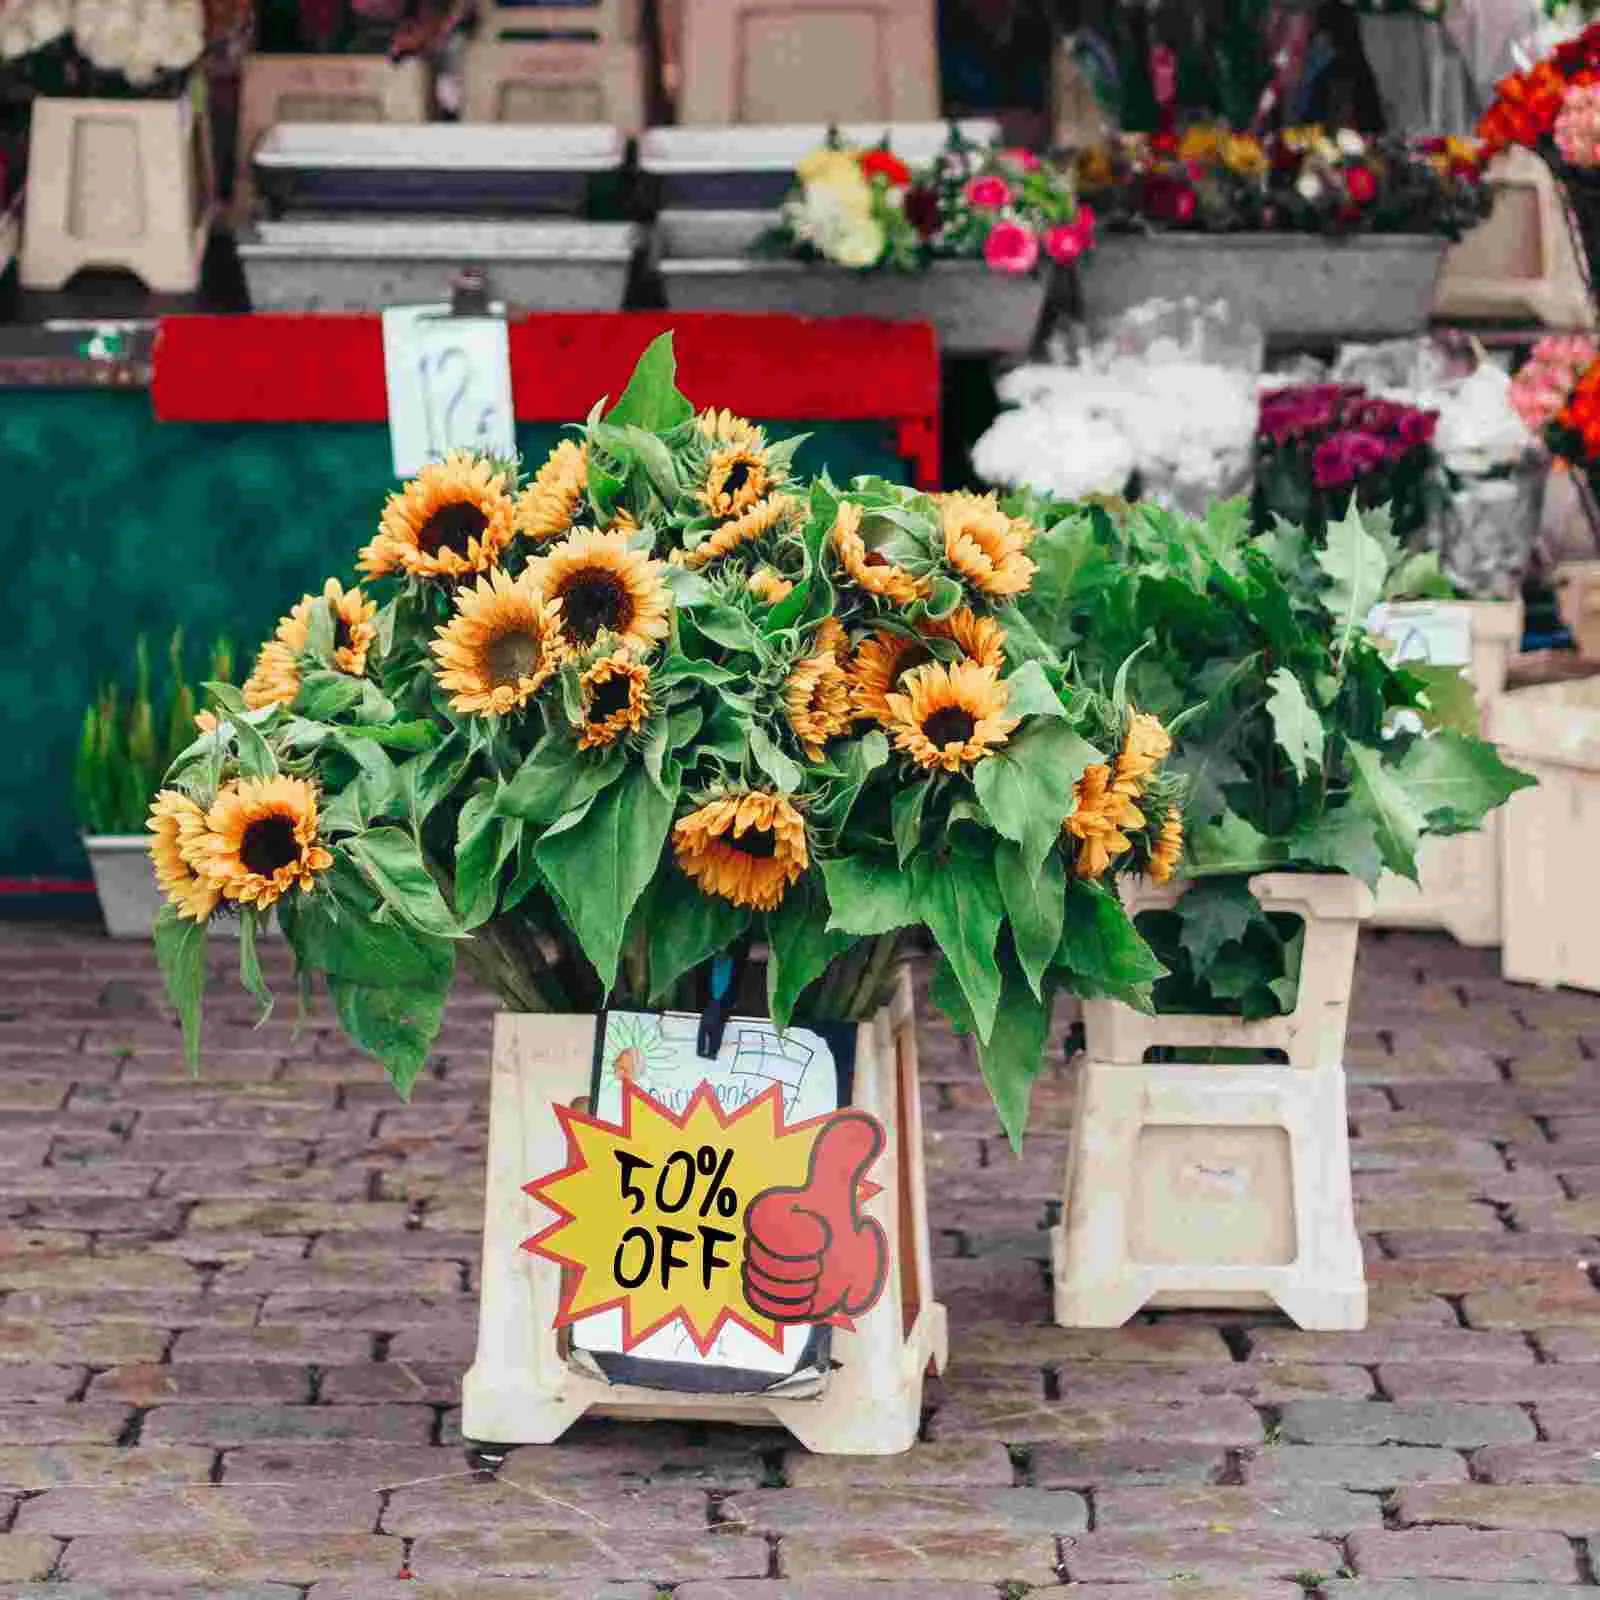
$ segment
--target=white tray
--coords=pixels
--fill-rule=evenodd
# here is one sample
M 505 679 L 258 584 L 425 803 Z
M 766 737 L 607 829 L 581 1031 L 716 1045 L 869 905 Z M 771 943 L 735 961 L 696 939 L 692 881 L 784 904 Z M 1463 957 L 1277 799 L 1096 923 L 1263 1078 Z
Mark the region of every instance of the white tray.
M 640 141 L 640 167 L 645 173 L 664 176 L 714 172 L 792 172 L 799 160 L 826 141 L 829 130 L 826 125 L 770 125 L 663 127 L 646 130 Z M 891 148 L 909 163 L 930 162 L 949 141 L 949 122 L 920 123 L 844 124 L 836 130 L 845 143 L 871 146 L 888 137 Z M 977 145 L 989 145 L 999 139 L 999 123 L 991 119 L 966 119 L 954 123 L 964 138 Z
M 562 126 L 438 123 L 410 125 L 387 123 L 358 124 L 285 123 L 271 128 L 252 157 L 255 165 L 268 171 L 351 170 L 366 172 L 508 172 L 529 171 L 594 172 L 614 170 L 623 164 L 627 140 L 617 128 L 600 124 Z

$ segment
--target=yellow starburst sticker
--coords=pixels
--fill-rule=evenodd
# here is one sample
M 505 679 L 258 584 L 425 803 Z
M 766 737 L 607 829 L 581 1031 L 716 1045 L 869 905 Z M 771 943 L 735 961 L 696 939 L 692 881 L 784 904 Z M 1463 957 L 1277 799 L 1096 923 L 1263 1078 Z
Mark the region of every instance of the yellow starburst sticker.
M 725 1323 L 734 1322 L 780 1351 L 785 1325 L 817 1322 L 848 1327 L 878 1299 L 887 1277 L 888 1251 L 884 1230 L 860 1211 L 879 1188 L 864 1177 L 885 1143 L 878 1120 L 854 1108 L 787 1125 L 778 1084 L 732 1113 L 725 1113 L 710 1085 L 702 1081 L 681 1113 L 674 1113 L 627 1080 L 619 1124 L 567 1107 L 556 1108 L 567 1140 L 567 1166 L 527 1184 L 524 1190 L 555 1212 L 557 1221 L 524 1242 L 524 1248 L 567 1269 L 556 1327 L 620 1306 L 625 1352 L 677 1318 L 702 1356 L 708 1354 Z

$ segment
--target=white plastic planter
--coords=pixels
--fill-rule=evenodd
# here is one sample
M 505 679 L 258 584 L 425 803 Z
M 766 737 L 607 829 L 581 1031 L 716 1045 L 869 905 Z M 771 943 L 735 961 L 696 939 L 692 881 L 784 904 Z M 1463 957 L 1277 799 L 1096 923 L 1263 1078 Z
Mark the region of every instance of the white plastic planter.
M 1117 1327 L 1143 1308 L 1279 1308 L 1305 1329 L 1353 1329 L 1366 1323 L 1366 1292 L 1351 1190 L 1343 1053 L 1360 921 L 1371 912 L 1371 894 L 1359 880 L 1337 875 L 1264 874 L 1251 887 L 1266 910 L 1298 915 L 1305 925 L 1298 1005 L 1289 1016 L 1252 1022 L 1213 1016 L 1144 1016 L 1114 1001 L 1084 1002 L 1086 1037 L 1068 1159 L 1062 1222 L 1053 1235 L 1056 1322 L 1067 1327 Z M 1200 1061 L 1148 1062 L 1152 1051 L 1281 1051 L 1284 1064 L 1218 1065 Z M 1141 886 L 1127 898 L 1133 912 L 1171 906 L 1187 886 Z
M 1494 709 L 1494 734 L 1506 759 L 1535 776 L 1538 787 L 1518 791 L 1506 805 L 1501 833 L 1503 901 L 1502 971 L 1507 979 L 1546 986 L 1567 985 L 1600 991 L 1600 940 L 1594 918 L 1600 902 L 1600 737 L 1600 677 L 1517 690 L 1502 697 Z
M 149 852 L 149 834 L 107 835 L 88 834 L 80 836 L 88 857 L 100 908 L 110 938 L 151 940 L 155 920 L 164 900 L 156 881 Z M 239 918 L 221 913 L 209 924 L 212 936 L 238 938 Z M 264 937 L 275 932 L 275 923 L 269 919 L 259 928 Z
M 1479 832 L 1425 839 L 1419 852 L 1417 884 L 1387 872 L 1379 880 L 1375 926 L 1443 929 L 1465 946 L 1493 947 L 1501 940 L 1501 811 L 1490 812 Z M 1503 693 L 1511 656 L 1518 650 L 1523 630 L 1523 602 L 1517 601 L 1399 603 L 1386 606 L 1388 634 L 1406 657 L 1406 635 L 1410 624 L 1425 647 L 1410 656 L 1440 665 L 1464 665 L 1474 686 L 1487 737 L 1494 704 Z M 1454 637 L 1460 648 L 1439 644 Z
M 832 1330 L 830 1369 L 807 1380 L 741 1393 L 611 1382 L 593 1361 L 574 1357 L 571 1336 L 557 1331 L 564 1268 L 523 1246 L 552 1220 L 550 1209 L 524 1191 L 532 1178 L 563 1167 L 569 1148 L 555 1109 L 589 1097 L 596 1054 L 597 1017 L 500 1014 L 497 1020 L 492 1071 L 486 1212 L 477 1354 L 464 1380 L 462 1430 L 470 1450 L 489 1456 L 510 1445 L 552 1443 L 584 1415 L 783 1425 L 814 1452 L 889 1455 L 910 1448 L 919 1427 L 924 1375 L 930 1363 L 942 1371 L 947 1347 L 945 1309 L 933 1300 L 922 1147 L 914 1014 L 909 980 L 902 971 L 892 1004 L 857 1030 L 852 1105 L 876 1116 L 888 1138 L 870 1173 L 879 1190 L 862 1208 L 887 1236 L 888 1275 L 875 1305 L 856 1319 L 853 1331 Z

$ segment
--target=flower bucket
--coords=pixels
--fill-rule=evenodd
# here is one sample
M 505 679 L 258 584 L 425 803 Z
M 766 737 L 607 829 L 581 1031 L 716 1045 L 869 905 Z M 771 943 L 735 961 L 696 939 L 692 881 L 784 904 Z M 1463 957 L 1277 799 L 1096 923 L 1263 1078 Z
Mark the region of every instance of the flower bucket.
M 1378 884 L 1375 926 L 1443 929 L 1465 946 L 1482 947 L 1498 945 L 1501 937 L 1501 811 L 1490 811 L 1481 830 L 1465 834 L 1426 837 L 1419 848 L 1417 884 L 1386 871 Z M 1520 643 L 1523 630 L 1523 602 L 1515 601 L 1393 603 L 1383 607 L 1378 630 L 1395 640 L 1403 659 L 1467 667 L 1486 731 L 1494 706 L 1503 693 L 1510 660 Z
M 1359 880 L 1339 875 L 1266 874 L 1250 881 L 1264 910 L 1300 916 L 1305 928 L 1298 1003 L 1287 1016 L 1249 1022 L 1223 1016 L 1143 1015 L 1113 1000 L 1084 1002 L 1086 1037 L 1067 1166 L 1062 1222 L 1053 1235 L 1056 1321 L 1063 1326 L 1118 1327 L 1142 1308 L 1279 1308 L 1305 1329 L 1359 1329 L 1366 1319 L 1366 1293 L 1351 1190 L 1343 1053 L 1360 921 L 1371 911 L 1371 894 Z M 1142 886 L 1126 898 L 1132 912 L 1169 908 L 1188 886 Z M 1182 1057 L 1220 1051 L 1274 1054 L 1276 1062 L 1233 1066 Z M 1151 1054 L 1171 1052 L 1178 1060 L 1150 1062 Z
M 1160 233 L 1145 235 L 1105 234 L 1078 267 L 1085 321 L 1096 327 L 1149 300 L 1179 296 L 1234 301 L 1268 338 L 1337 339 L 1418 333 L 1427 326 L 1447 239 L 1432 235 L 1364 235 L 1346 238 L 1274 233 Z
M 514 1444 L 552 1443 L 584 1414 L 784 1425 L 815 1452 L 888 1455 L 908 1449 L 918 1433 L 924 1372 L 946 1361 L 945 1309 L 932 1300 L 913 1001 L 904 968 L 890 1003 L 868 1024 L 774 1034 L 769 1023 L 733 1018 L 703 1081 L 678 1038 L 694 1039 L 695 1018 L 499 1015 L 494 1045 L 482 1283 L 477 1358 L 464 1379 L 462 1433 L 476 1458 L 493 1457 Z M 796 1188 L 773 1175 L 796 1160 L 759 1141 L 779 1126 L 818 1127 L 805 1111 L 831 1106 L 801 1166 L 808 1210 L 837 1214 L 829 1238 L 862 1246 L 850 1287 L 827 1302 L 852 1306 L 841 1325 L 784 1326 L 781 1351 L 766 1345 L 759 1308 L 806 1295 L 844 1269 L 833 1254 L 779 1293 L 762 1273 L 762 1249 L 796 1262 L 805 1249 L 772 1232 L 773 1206 L 786 1213 Z M 666 1314 L 679 1285 L 714 1285 L 727 1319 L 712 1322 L 704 1301 L 691 1320 Z M 882 1132 L 877 1146 L 850 1143 L 871 1126 Z M 830 1053 L 838 1080 L 812 1078 Z M 672 1152 L 648 1139 L 665 1125 Z M 590 1155 L 600 1176 L 588 1185 Z
M 783 311 L 807 317 L 862 317 L 933 322 L 942 349 L 949 353 L 1023 354 L 1034 344 L 1050 279 L 1045 275 L 1012 275 L 995 272 L 979 261 L 935 262 L 925 272 L 859 271 L 817 263 L 747 254 L 752 242 L 777 220 L 771 213 L 710 211 L 697 213 L 667 212 L 658 219 L 655 252 L 666 302 L 670 308 L 697 311 Z

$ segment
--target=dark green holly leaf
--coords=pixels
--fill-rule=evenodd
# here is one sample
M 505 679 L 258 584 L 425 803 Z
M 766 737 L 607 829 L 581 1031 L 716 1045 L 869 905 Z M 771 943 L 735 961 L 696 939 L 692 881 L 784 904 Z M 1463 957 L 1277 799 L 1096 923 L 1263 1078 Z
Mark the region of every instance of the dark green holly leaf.
M 1382 752 L 1352 741 L 1346 750 L 1354 772 L 1350 801 L 1372 821 L 1380 855 L 1390 870 L 1414 882 L 1417 878 L 1415 854 L 1426 823 L 1426 815 L 1408 787 L 1385 762 Z

